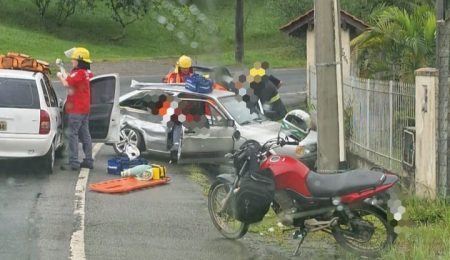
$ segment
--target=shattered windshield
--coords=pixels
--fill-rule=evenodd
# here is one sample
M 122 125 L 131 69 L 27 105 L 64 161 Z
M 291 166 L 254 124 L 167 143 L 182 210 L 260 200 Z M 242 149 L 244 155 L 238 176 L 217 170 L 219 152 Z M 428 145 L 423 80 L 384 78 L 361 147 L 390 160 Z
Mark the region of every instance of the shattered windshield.
M 263 115 L 259 114 L 258 110 L 254 107 L 248 108 L 248 103 L 238 99 L 236 96 L 231 96 L 227 97 L 218 98 L 220 102 L 231 115 L 236 122 L 241 125 L 249 124 L 255 122 L 259 122 L 265 120 L 265 118 Z

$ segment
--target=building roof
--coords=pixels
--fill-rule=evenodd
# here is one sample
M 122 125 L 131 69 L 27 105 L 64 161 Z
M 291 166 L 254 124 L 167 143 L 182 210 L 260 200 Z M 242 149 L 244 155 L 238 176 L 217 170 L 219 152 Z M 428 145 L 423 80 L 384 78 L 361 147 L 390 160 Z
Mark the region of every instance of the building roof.
M 304 14 L 299 16 L 280 28 L 281 31 L 286 33 L 291 36 L 301 37 L 305 33 L 309 26 L 312 26 L 314 23 L 314 8 Z M 349 28 L 357 34 L 361 33 L 363 31 L 368 28 L 368 24 L 358 18 L 343 10 L 340 11 L 341 17 L 341 26 Z

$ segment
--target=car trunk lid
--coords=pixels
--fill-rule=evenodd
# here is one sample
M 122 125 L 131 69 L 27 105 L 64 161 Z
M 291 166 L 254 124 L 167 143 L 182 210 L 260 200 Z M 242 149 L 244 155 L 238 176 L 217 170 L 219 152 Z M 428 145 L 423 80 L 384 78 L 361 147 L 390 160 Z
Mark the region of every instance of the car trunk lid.
M 40 126 L 40 109 L 10 109 L 0 108 L 0 134 L 4 133 L 21 134 L 38 134 Z
M 0 78 L 0 134 L 6 133 L 19 134 L 38 134 L 39 132 L 41 115 L 39 96 L 35 80 L 31 79 L 3 78 Z

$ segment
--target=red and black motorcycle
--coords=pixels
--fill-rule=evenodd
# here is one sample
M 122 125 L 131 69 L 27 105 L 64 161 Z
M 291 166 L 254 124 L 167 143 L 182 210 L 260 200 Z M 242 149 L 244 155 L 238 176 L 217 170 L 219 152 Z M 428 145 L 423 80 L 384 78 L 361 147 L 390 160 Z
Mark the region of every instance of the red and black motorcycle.
M 397 177 L 386 172 L 367 170 L 355 170 L 333 174 L 319 174 L 314 172 L 293 157 L 271 153 L 272 149 L 284 145 L 297 145 L 298 141 L 290 141 L 283 139 L 278 138 L 267 141 L 262 147 L 257 141 L 248 140 L 233 154 L 228 156 L 234 161 L 235 174 L 223 174 L 218 176 L 216 181 L 210 188 L 208 196 L 208 207 L 211 218 L 215 226 L 224 237 L 231 239 L 238 239 L 245 235 L 251 223 L 260 222 L 271 206 L 282 224 L 295 229 L 294 238 L 301 239 L 293 255 L 298 255 L 300 247 L 308 233 L 318 231 L 323 231 L 333 236 L 339 245 L 348 250 L 361 255 L 372 256 L 377 255 L 393 243 L 396 236 L 392 226 L 389 222 L 386 209 L 391 189 L 398 181 Z

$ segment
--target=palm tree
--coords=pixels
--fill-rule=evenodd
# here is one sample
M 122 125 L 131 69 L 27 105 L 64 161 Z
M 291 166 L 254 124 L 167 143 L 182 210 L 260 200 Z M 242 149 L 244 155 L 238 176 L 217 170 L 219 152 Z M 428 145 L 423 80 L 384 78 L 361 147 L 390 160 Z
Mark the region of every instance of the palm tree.
M 429 6 L 415 6 L 412 13 L 402 10 L 397 7 L 385 7 L 380 9 L 374 13 L 371 25 L 368 30 L 352 40 L 352 46 L 356 48 L 357 62 L 361 75 L 367 77 L 374 77 L 388 79 L 401 80 L 410 82 L 414 80 L 414 70 L 421 67 L 434 65 L 435 54 L 435 37 L 436 23 L 434 9 Z

